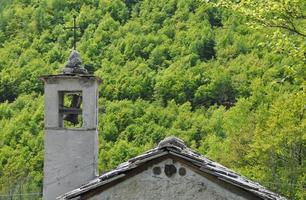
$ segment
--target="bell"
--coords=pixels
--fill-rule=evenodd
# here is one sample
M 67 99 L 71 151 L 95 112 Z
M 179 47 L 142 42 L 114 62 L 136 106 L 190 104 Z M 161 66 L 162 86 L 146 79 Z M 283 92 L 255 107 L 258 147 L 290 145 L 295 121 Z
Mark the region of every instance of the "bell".
M 82 96 L 77 94 L 73 94 L 72 97 L 71 106 L 70 104 L 70 109 L 71 111 L 75 111 L 75 113 L 71 113 L 64 116 L 64 120 L 71 122 L 74 126 L 75 125 L 79 123 L 78 116 L 78 111 L 80 108 L 82 101 Z

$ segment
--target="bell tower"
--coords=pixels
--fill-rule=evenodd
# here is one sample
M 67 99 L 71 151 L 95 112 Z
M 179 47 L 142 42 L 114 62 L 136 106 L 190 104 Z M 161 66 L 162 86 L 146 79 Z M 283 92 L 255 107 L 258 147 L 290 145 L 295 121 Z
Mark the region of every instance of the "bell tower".
M 98 85 L 101 81 L 97 77 L 88 74 L 86 69 L 82 65 L 80 55 L 77 51 L 73 50 L 65 67 L 62 73 L 55 75 L 47 75 L 41 77 L 45 84 L 44 90 L 45 100 L 45 128 L 44 151 L 44 166 L 43 197 L 44 200 L 52 200 L 64 193 L 74 189 L 91 180 L 98 175 L 97 166 L 98 168 L 98 106 Z

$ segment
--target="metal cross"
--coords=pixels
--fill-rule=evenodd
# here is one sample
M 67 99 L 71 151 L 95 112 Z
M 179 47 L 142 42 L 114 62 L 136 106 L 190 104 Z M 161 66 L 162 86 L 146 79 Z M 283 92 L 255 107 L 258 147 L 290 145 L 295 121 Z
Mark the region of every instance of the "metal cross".
M 81 29 L 81 27 L 76 26 L 76 17 L 74 14 L 73 19 L 74 19 L 73 26 L 71 27 L 66 27 L 63 29 L 73 29 L 74 33 L 73 31 L 74 38 L 73 47 L 75 51 L 76 49 L 76 29 Z

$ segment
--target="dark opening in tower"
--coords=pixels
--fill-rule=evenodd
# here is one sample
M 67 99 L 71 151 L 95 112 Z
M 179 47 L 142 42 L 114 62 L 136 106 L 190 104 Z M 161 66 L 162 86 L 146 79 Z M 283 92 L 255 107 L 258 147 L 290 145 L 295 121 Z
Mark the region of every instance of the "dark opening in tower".
M 70 128 L 80 128 L 83 126 L 82 111 L 82 91 L 59 91 L 59 127 Z

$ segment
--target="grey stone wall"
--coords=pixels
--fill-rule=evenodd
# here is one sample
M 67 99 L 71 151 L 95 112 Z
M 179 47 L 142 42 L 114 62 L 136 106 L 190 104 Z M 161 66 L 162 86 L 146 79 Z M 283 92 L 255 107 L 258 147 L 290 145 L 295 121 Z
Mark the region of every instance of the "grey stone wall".
M 93 197 L 89 200 L 201 200 L 235 200 L 258 199 L 235 187 L 227 185 L 221 185 L 210 179 L 197 173 L 184 164 L 179 162 L 175 162 L 171 159 L 167 159 L 150 167 L 146 170 L 114 186 L 107 189 Z M 165 173 L 165 168 L 166 164 L 169 168 L 170 165 L 174 165 L 176 170 L 175 174 L 173 168 L 172 175 L 168 168 L 168 177 Z
M 98 148 L 97 130 L 67 130 L 45 130 L 45 147 L 44 170 L 44 177 L 43 200 L 55 200 L 60 195 L 79 187 L 83 184 L 91 180 L 97 176 Z

